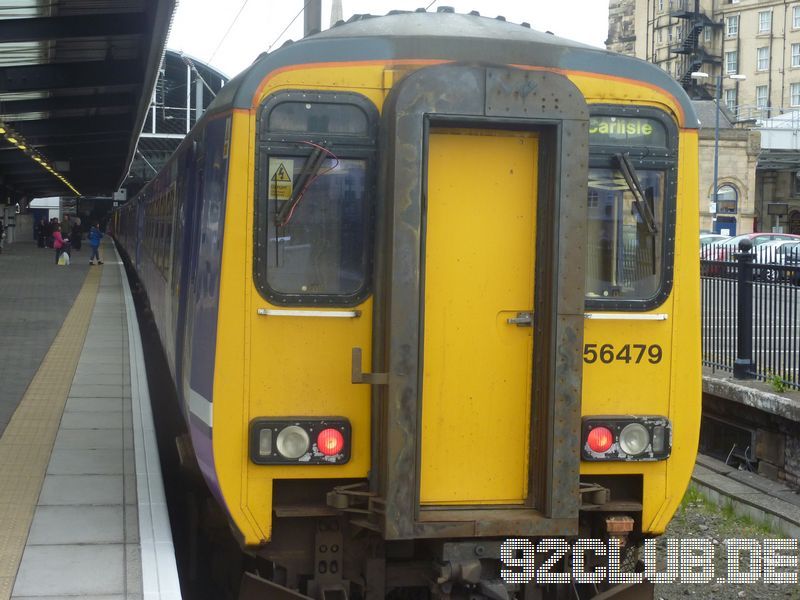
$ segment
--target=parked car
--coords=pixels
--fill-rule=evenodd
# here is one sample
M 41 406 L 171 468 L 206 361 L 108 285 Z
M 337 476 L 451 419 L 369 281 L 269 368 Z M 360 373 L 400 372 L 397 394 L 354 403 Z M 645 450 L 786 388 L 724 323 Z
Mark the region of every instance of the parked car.
M 800 246 L 800 241 L 796 240 L 778 240 L 765 243 L 754 248 L 755 257 L 753 262 L 757 265 L 773 265 L 783 266 L 785 263 L 785 258 L 787 253 Z M 760 279 L 772 282 L 777 281 L 782 281 L 787 279 L 787 270 L 780 268 L 760 268 L 757 266 L 755 276 Z
M 800 241 L 800 235 L 759 232 L 738 235 L 723 241 L 714 242 L 702 248 L 700 255 L 702 261 L 708 261 L 701 265 L 701 275 L 710 276 L 732 276 L 735 272 L 734 266 L 728 267 L 719 263 L 732 262 L 735 254 L 739 252 L 739 243 L 744 239 L 750 240 L 754 252 L 757 252 L 757 248 L 762 245 L 774 241 Z
M 700 236 L 700 248 L 701 250 L 710 244 L 723 241 L 728 239 L 731 237 L 724 235 L 720 234 L 708 233 L 701 233 Z
M 800 243 L 786 249 L 783 255 L 783 263 L 784 267 L 787 267 L 787 279 L 796 285 L 800 285 Z
M 727 261 L 732 260 L 732 255 L 739 252 L 739 242 L 746 239 L 750 240 L 754 250 L 763 244 L 774 241 L 800 241 L 800 236 L 791 234 L 761 232 L 755 233 L 741 234 L 725 240 L 710 243 L 702 249 L 701 258 L 705 260 L 722 261 Z

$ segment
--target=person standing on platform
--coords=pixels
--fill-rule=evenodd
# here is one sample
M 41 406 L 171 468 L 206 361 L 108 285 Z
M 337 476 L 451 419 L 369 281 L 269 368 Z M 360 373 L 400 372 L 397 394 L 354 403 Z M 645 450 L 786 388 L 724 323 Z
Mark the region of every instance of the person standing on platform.
M 91 252 L 89 264 L 91 265 L 96 264 L 93 262 L 96 257 L 98 264 L 102 265 L 103 263 L 99 255 L 99 247 L 103 234 L 100 230 L 97 222 L 95 222 L 88 235 L 89 243 L 91 247 Z
M 72 228 L 70 234 L 70 241 L 72 248 L 76 250 L 80 250 L 81 248 L 82 235 L 81 230 L 80 221 L 77 217 L 73 223 Z
M 62 253 L 64 242 L 60 229 L 60 225 L 56 223 L 53 229 L 53 246 L 55 249 L 55 263 L 58 264 L 58 261 Z

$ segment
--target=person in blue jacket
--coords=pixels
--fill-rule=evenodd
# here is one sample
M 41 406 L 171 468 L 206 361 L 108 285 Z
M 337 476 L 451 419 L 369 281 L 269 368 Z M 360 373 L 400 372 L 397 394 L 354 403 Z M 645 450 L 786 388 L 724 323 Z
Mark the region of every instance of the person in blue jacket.
M 91 248 L 91 252 L 89 264 L 91 265 L 95 264 L 93 259 L 97 258 L 97 264 L 104 264 L 100 259 L 99 252 L 100 239 L 101 240 L 104 234 L 99 230 L 99 225 L 96 221 L 91 228 L 88 237 Z

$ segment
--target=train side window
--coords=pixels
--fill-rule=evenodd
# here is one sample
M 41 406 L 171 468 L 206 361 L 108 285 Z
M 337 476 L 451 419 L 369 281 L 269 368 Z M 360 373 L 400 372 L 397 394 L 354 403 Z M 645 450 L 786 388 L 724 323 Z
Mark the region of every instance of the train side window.
M 258 175 L 257 180 L 255 278 L 261 293 L 269 300 L 277 304 L 352 306 L 362 301 L 369 293 L 371 266 L 371 225 L 375 188 L 375 154 L 377 111 L 369 101 L 355 94 L 284 92 L 266 101 L 259 115 Z
M 587 205 L 588 245 L 586 272 L 586 303 L 589 308 L 604 310 L 648 310 L 663 302 L 670 290 L 674 251 L 675 197 L 677 182 L 677 127 L 662 111 L 639 107 L 602 107 L 594 110 L 590 120 L 590 162 Z

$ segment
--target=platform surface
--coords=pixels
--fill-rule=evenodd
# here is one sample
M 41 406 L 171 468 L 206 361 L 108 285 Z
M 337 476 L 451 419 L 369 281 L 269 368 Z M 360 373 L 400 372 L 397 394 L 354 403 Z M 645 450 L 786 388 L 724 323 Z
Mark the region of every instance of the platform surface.
M 147 475 L 144 445 L 140 400 L 148 396 L 137 330 L 134 343 L 129 339 L 132 305 L 121 265 L 110 242 L 103 243 L 104 266 L 88 266 L 88 252 L 73 253 L 73 264 L 66 267 L 54 265 L 54 251 L 39 249 L 33 243 L 17 242 L 0 255 L 0 363 L 6 385 L 0 389 L 0 600 L 85 598 L 89 600 L 180 598 L 174 561 L 153 561 L 155 542 L 170 551 L 169 520 L 154 529 L 155 515 L 166 515 L 162 490 L 156 512 L 150 504 L 154 478 Z M 132 394 L 131 371 L 137 380 Z M 138 516 L 143 505 L 144 523 Z

